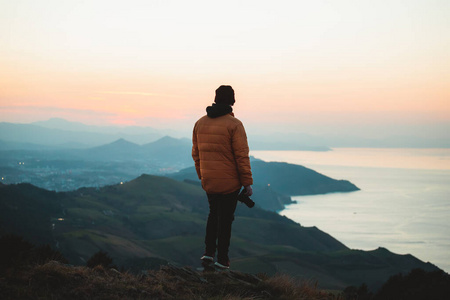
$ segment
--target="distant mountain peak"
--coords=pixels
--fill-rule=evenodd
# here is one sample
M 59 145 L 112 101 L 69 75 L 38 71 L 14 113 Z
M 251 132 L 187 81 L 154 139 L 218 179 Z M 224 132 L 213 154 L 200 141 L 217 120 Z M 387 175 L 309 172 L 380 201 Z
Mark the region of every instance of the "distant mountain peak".
M 190 143 L 190 140 L 185 138 L 181 138 L 181 139 L 171 137 L 167 135 L 153 142 L 143 145 L 146 147 L 156 147 L 154 146 L 161 147 L 174 147 L 186 145 Z
M 157 141 L 174 141 L 179 139 L 177 139 L 172 137 L 167 135 L 164 136 Z
M 139 145 L 129 141 L 123 138 L 120 138 L 110 143 L 103 146 L 130 146 L 134 147 L 136 146 L 140 147 Z
M 123 138 L 121 138 L 113 142 L 89 149 L 88 151 L 99 151 L 100 155 L 102 155 L 102 153 L 111 153 L 111 151 L 115 153 L 115 152 L 120 151 L 117 153 L 124 153 L 122 152 L 130 153 L 130 155 L 134 151 L 138 150 L 142 147 L 139 145 L 128 141 Z
M 45 122 L 58 122 L 73 123 L 81 123 L 79 122 L 75 122 L 69 121 L 63 118 L 55 117 L 49 119 Z
M 130 142 L 123 138 L 120 138 L 115 141 L 110 144 L 113 144 L 124 143 L 135 144 L 131 142 Z

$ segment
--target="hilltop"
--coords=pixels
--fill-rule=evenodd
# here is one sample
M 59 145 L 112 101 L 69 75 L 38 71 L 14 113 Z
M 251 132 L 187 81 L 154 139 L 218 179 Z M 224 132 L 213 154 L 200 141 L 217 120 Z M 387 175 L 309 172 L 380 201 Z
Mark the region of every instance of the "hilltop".
M 348 287 L 342 291 L 330 291 L 317 288 L 317 282 L 296 279 L 286 275 L 278 274 L 272 277 L 262 273 L 255 275 L 235 271 L 215 272 L 201 272 L 188 267 L 178 267 L 171 265 L 163 266 L 158 270 L 147 270 L 137 275 L 98 265 L 92 268 L 66 265 L 55 260 L 8 270 L 0 278 L 0 289 L 4 300 L 27 299 L 133 299 L 230 299 L 323 300 L 353 300 L 357 299 L 370 300 L 400 299 L 419 300 L 437 300 L 446 299 L 450 291 L 450 276 L 442 271 L 425 272 L 419 269 L 414 269 L 406 275 L 397 274 L 389 278 L 377 292 L 370 292 L 365 284 L 358 287 Z
M 338 298 L 327 292 L 319 290 L 312 284 L 281 275 L 271 277 L 261 274 L 257 276 L 234 271 L 215 273 L 201 273 L 186 267 L 164 266 L 159 270 L 147 271 L 139 275 L 124 273 L 98 266 L 92 269 L 85 267 L 74 267 L 62 264 L 55 261 L 51 261 L 45 264 L 10 272 L 6 278 L 0 278 L 0 288 L 2 292 L 2 299 L 16 299 L 20 298 L 35 299 L 121 299 L 219 299 L 289 299 L 325 300 Z
M 439 270 L 427 272 L 421 269 L 413 269 L 407 274 L 397 274 L 390 277 L 377 292 L 370 291 L 365 283 L 358 287 L 350 286 L 340 291 L 325 291 L 317 288 L 317 281 L 294 278 L 285 274 L 277 274 L 273 276 L 264 273 L 250 274 L 232 270 L 203 270 L 199 268 L 183 267 L 168 264 L 152 269 L 142 264 L 138 271 L 134 273 L 117 268 L 107 254 L 100 251 L 88 260 L 86 267 L 67 265 L 67 261 L 59 251 L 50 249 L 48 245 L 36 247 L 16 235 L 0 236 L 0 289 L 2 293 L 2 299 L 81 299 L 229 299 L 309 299 L 352 300 L 359 299 L 370 300 L 401 299 L 420 300 L 425 299 L 436 300 L 445 299 L 450 291 L 450 275 Z
M 0 185 L 0 234 L 17 233 L 34 242 L 49 241 L 74 265 L 84 265 L 89 257 L 100 250 L 108 252 L 119 267 L 129 269 L 144 262 L 151 265 L 169 262 L 181 265 L 197 266 L 202 252 L 205 226 L 208 209 L 206 197 L 202 189 L 195 185 L 163 177 L 143 175 L 131 181 L 99 188 L 84 188 L 70 192 L 51 192 L 28 184 Z M 358 286 L 364 282 L 372 288 L 379 287 L 390 275 L 406 272 L 414 268 L 422 268 L 426 270 L 438 270 L 435 266 L 425 263 L 410 255 L 397 255 L 382 248 L 372 251 L 351 250 L 334 238 L 315 227 L 304 227 L 283 216 L 255 207 L 251 209 L 239 203 L 236 213 L 230 254 L 233 270 L 255 274 L 264 273 L 271 275 L 282 272 L 298 278 L 317 280 L 322 288 L 342 289 L 350 285 Z

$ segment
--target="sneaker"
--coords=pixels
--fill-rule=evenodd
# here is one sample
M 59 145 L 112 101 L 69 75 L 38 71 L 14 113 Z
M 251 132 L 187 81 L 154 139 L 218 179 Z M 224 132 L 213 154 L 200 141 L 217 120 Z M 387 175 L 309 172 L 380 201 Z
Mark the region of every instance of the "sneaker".
M 210 256 L 212 255 L 206 253 L 200 258 L 202 261 L 209 262 L 213 262 L 214 260 L 214 255 Z
M 229 269 L 230 265 L 230 261 L 228 260 L 226 261 L 219 262 L 215 262 L 215 266 L 221 269 Z

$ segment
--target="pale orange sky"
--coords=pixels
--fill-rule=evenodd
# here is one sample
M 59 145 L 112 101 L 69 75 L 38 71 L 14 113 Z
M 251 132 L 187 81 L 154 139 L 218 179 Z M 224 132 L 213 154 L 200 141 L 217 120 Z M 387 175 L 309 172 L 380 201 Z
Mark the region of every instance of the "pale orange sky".
M 213 101 L 214 91 L 220 84 L 231 84 L 236 92 L 235 114 L 253 131 L 277 130 L 322 133 L 366 128 L 379 135 L 399 129 L 417 135 L 417 128 L 427 128 L 438 135 L 450 130 L 450 2 L 445 0 L 378 1 L 228 1 L 225 5 L 215 1 L 64 1 L 0 0 L 0 121 L 24 123 L 58 117 L 90 124 L 102 125 L 115 124 L 191 129 L 193 123 Z

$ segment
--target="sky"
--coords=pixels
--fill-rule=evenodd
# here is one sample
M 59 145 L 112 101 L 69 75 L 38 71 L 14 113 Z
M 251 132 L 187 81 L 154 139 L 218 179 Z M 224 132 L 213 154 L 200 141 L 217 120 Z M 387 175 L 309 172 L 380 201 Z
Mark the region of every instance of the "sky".
M 271 132 L 321 134 L 352 134 L 377 137 L 399 134 L 415 136 L 444 138 L 449 137 L 450 127 L 450 0 L 387 0 L 241 1 L 104 0 L 0 0 L 0 122 L 27 123 L 57 117 L 93 125 L 131 125 L 188 130 L 213 101 L 215 88 L 223 84 L 233 86 L 236 95 L 235 114 L 251 133 L 260 134 Z

